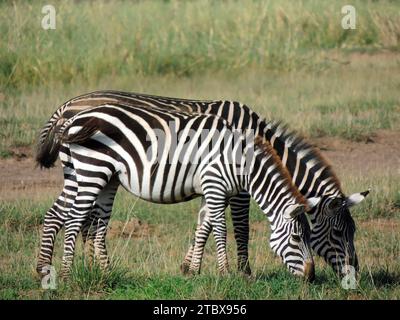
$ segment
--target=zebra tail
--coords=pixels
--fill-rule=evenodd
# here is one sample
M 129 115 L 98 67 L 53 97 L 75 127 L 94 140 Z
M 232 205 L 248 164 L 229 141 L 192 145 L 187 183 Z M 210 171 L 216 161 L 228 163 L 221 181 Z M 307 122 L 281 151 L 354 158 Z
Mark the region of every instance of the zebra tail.
M 69 144 L 73 143 L 77 144 L 86 142 L 89 139 L 100 129 L 100 124 L 98 118 L 87 118 L 84 122 L 79 124 L 82 128 L 77 132 L 72 134 L 68 134 L 68 129 L 73 123 L 74 118 L 71 118 L 68 122 L 67 126 L 62 130 L 60 138 L 60 143 L 69 143 Z
M 56 160 L 57 160 L 60 144 L 55 138 L 55 130 L 51 128 L 43 141 L 39 142 L 36 153 L 35 159 L 38 165 L 42 168 L 49 168 L 53 167 Z
M 60 147 L 60 141 L 57 139 L 56 134 L 59 129 L 66 119 L 62 118 L 58 112 L 56 112 L 43 128 L 40 132 L 39 140 L 37 144 L 35 158 L 36 164 L 42 168 L 49 168 L 53 167 L 55 162 L 57 159 Z

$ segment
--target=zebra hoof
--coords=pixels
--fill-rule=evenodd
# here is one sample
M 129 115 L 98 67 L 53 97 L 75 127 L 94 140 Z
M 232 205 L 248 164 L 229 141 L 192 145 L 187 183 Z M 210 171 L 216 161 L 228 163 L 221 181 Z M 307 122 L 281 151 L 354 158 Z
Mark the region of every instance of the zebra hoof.
M 51 271 L 54 267 L 51 265 L 39 265 L 36 267 L 36 271 L 38 275 L 42 278 L 50 274 Z
M 238 268 L 238 271 L 245 276 L 246 276 L 250 277 L 252 273 L 251 271 L 251 267 L 250 269 L 249 265 L 247 265 L 244 267 Z
M 61 270 L 59 275 L 59 279 L 62 281 L 66 282 L 67 281 L 71 278 L 71 271 L 69 270 Z
M 241 271 L 240 270 L 239 274 L 243 279 L 248 280 L 253 280 L 254 278 L 254 276 L 250 273 L 245 272 Z
M 189 274 L 189 270 L 190 264 L 185 262 L 183 262 L 180 266 L 180 271 L 181 271 L 183 275 L 187 275 Z
M 225 277 L 229 275 L 230 274 L 229 270 L 225 270 L 223 271 L 219 271 L 219 276 L 221 277 Z
M 222 276 L 226 276 L 230 274 L 230 270 L 228 266 L 226 266 L 222 269 L 219 269 L 219 275 Z
M 185 272 L 185 275 L 190 277 L 194 277 L 200 274 L 200 270 L 192 269 L 189 268 L 187 272 L 186 274 Z
M 70 280 L 71 277 L 70 274 L 60 274 L 60 278 L 59 276 L 60 281 L 64 282 L 68 282 L 66 281 Z

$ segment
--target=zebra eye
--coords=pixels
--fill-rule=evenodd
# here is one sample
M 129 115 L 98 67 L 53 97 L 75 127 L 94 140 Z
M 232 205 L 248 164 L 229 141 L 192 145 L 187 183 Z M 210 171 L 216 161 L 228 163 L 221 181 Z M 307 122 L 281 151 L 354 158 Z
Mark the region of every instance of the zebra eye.
M 343 231 L 342 229 L 335 227 L 332 228 L 334 234 L 338 235 L 338 236 L 342 235 Z
M 334 198 L 327 204 L 328 210 L 330 214 L 333 214 L 340 210 L 343 206 L 344 202 L 344 200 L 340 198 Z
M 301 240 L 300 236 L 297 234 L 292 234 L 292 239 L 296 242 L 300 242 Z

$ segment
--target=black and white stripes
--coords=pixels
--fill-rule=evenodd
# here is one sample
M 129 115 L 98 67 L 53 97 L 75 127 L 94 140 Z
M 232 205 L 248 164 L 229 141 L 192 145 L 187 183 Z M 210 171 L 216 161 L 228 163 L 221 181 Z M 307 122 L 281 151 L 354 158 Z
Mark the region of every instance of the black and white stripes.
M 247 140 L 243 133 L 239 144 L 234 138 L 233 129 L 217 116 L 162 111 L 152 108 L 134 107 L 121 104 L 109 104 L 83 111 L 64 123 L 58 135 L 65 156 L 70 157 L 67 169 L 73 168 L 77 186 L 75 200 L 69 211 L 68 218 L 65 222 L 65 240 L 63 264 L 63 273 L 68 274 L 72 261 L 77 235 L 99 199 L 109 198 L 107 189 L 115 190 L 116 181 L 133 194 L 152 202 L 171 203 L 189 200 L 197 196 L 203 196 L 208 209 L 208 216 L 217 245 L 219 271 L 227 272 L 225 207 L 229 198 L 244 190 L 248 191 L 268 216 L 272 228 L 271 246 L 293 273 L 313 278 L 313 266 L 312 257 L 308 243 L 309 237 L 309 229 L 304 214 L 304 200 L 292 185 L 287 173 L 267 142 Z M 177 161 L 155 157 L 148 159 L 146 150 L 153 149 L 152 154 L 170 154 L 170 139 L 175 133 L 179 138 L 173 157 L 190 154 L 192 161 L 181 163 Z M 190 271 L 199 272 L 201 257 L 201 244 L 196 243 Z M 162 129 L 167 139 L 161 151 L 154 132 L 155 128 Z M 200 134 L 189 138 L 197 148 L 184 149 L 183 144 L 187 141 L 189 129 Z M 250 164 L 247 156 L 254 148 L 254 153 Z M 207 133 L 204 139 L 201 134 L 203 128 Z M 41 266 L 48 262 L 42 259 Z M 173 132 L 170 128 L 175 128 L 178 132 Z M 110 205 L 104 211 L 111 210 Z M 232 149 L 240 151 L 231 153 Z
M 311 245 L 315 252 L 322 257 L 339 272 L 344 264 L 358 265 L 353 242 L 355 227 L 346 204 L 359 202 L 365 197 L 366 193 L 353 195 L 348 198 L 344 196 L 337 178 L 330 167 L 319 153 L 302 139 L 279 123 L 271 122 L 264 120 L 246 106 L 237 102 L 227 101 L 208 101 L 188 100 L 112 91 L 101 91 L 80 96 L 69 101 L 60 107 L 42 130 L 37 161 L 42 165 L 48 167 L 49 159 L 53 159 L 57 149 L 55 134 L 66 120 L 80 111 L 92 108 L 104 104 L 122 103 L 126 106 L 157 109 L 164 111 L 177 110 L 193 113 L 213 114 L 225 119 L 235 128 L 246 129 L 251 129 L 256 133 L 260 133 L 273 147 L 292 177 L 294 183 L 302 194 L 308 198 L 319 197 L 323 199 L 311 212 L 311 219 L 313 226 L 311 234 Z M 238 248 L 238 257 L 239 269 L 249 273 L 247 241 L 248 243 L 248 217 L 249 197 L 246 192 L 241 192 L 238 196 L 232 197 L 229 202 L 232 212 L 232 216 Z M 92 220 L 92 225 L 106 225 L 112 208 L 102 211 L 95 201 L 93 216 L 103 216 Z M 200 224 L 204 223 L 202 234 L 205 239 L 211 230 L 207 224 L 206 214 L 207 208 L 202 207 L 199 213 L 203 213 L 199 220 L 198 230 L 202 229 Z M 182 266 L 185 271 L 190 264 L 193 253 L 193 245 L 189 251 Z M 84 226 L 84 232 L 90 238 L 101 239 L 96 233 L 96 228 L 91 227 L 91 232 L 86 231 Z M 96 241 L 100 247 L 94 251 L 105 252 L 105 239 Z M 104 232 L 100 232 L 104 237 L 106 229 L 103 227 Z M 340 232 L 337 231 L 337 226 L 341 226 Z M 110 204 L 114 197 L 110 195 Z M 48 247 L 50 252 L 51 245 L 49 241 Z M 53 217 L 55 213 L 47 213 Z M 103 255 L 100 259 L 107 260 Z M 64 162 L 67 167 L 69 162 Z

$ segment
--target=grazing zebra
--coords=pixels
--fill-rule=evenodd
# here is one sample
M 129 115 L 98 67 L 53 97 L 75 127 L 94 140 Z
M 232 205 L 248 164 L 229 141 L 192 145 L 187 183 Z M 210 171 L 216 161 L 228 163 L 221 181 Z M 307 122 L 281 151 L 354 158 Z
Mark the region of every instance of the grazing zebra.
M 57 148 L 46 148 L 55 152 L 60 151 L 60 157 L 64 164 L 65 175 L 74 175 L 75 185 L 71 194 L 74 198 L 70 203 L 65 217 L 65 236 L 62 275 L 67 277 L 72 263 L 76 237 L 95 203 L 101 198 L 107 199 L 109 193 L 113 194 L 119 184 L 132 193 L 145 200 L 160 203 L 176 203 L 202 196 L 208 209 L 208 216 L 216 242 L 219 272 L 224 273 L 228 270 L 226 251 L 226 223 L 224 214 L 226 205 L 230 198 L 245 190 L 252 196 L 266 214 L 271 224 L 270 248 L 280 257 L 293 274 L 305 276 L 309 280 L 314 279 L 314 266 L 309 241 L 310 232 L 305 212 L 306 205 L 313 206 L 315 201 L 307 202 L 291 183 L 290 177 L 268 142 L 259 137 L 251 139 L 248 134 L 237 134 L 225 120 L 213 115 L 182 113 L 115 103 L 96 107 L 79 113 L 64 123 L 55 136 Z M 194 273 L 199 273 L 202 253 L 201 247 L 196 244 L 193 258 L 189 270 Z M 159 130 L 165 136 L 164 144 L 159 145 Z M 179 137 L 174 145 L 174 137 Z
M 162 97 L 115 91 L 99 91 L 80 96 L 68 101 L 61 106 L 57 110 L 41 131 L 37 160 L 40 166 L 48 167 L 56 160 L 48 157 L 48 153 L 58 155 L 51 150 L 58 147 L 54 143 L 54 134 L 64 121 L 81 111 L 106 103 L 122 102 L 127 105 L 148 107 L 217 115 L 227 120 L 233 127 L 241 129 L 252 129 L 256 133 L 260 133 L 273 147 L 292 177 L 293 182 L 305 197 L 321 197 L 322 201 L 310 212 L 311 221 L 313 226 L 311 233 L 311 246 L 315 253 L 324 258 L 337 272 L 341 272 L 341 267 L 347 263 L 357 268 L 358 264 L 354 243 L 355 225 L 348 208 L 362 201 L 368 192 L 357 193 L 347 197 L 343 193 L 338 179 L 326 161 L 316 149 L 279 123 L 267 121 L 261 118 L 248 107 L 237 102 L 231 101 L 201 101 Z M 250 274 L 250 268 L 248 262 L 248 214 L 250 197 L 245 191 L 230 200 L 230 204 L 235 234 L 238 250 L 238 269 Z M 101 236 L 105 234 L 111 208 L 109 203 L 103 205 L 97 200 L 91 218 L 83 228 L 85 238 L 96 244 L 95 250 L 99 255 L 100 261 L 108 261 L 106 256 L 105 241 Z M 41 256 L 46 256 L 45 260 L 50 261 L 53 249 L 54 231 L 42 243 Z M 55 213 L 49 211 L 45 219 L 58 227 L 64 223 L 58 222 Z M 193 244 L 188 252 L 182 265 L 183 269 L 187 271 L 193 252 Z M 202 207 L 199 212 L 198 229 L 200 230 L 207 211 L 207 207 Z M 205 238 L 210 233 L 203 229 L 202 233 Z M 209 228 L 209 224 L 205 220 L 203 228 Z M 58 204 L 65 202 L 62 194 Z M 91 232 L 87 230 L 92 225 Z M 108 198 L 112 198 L 111 192 Z

